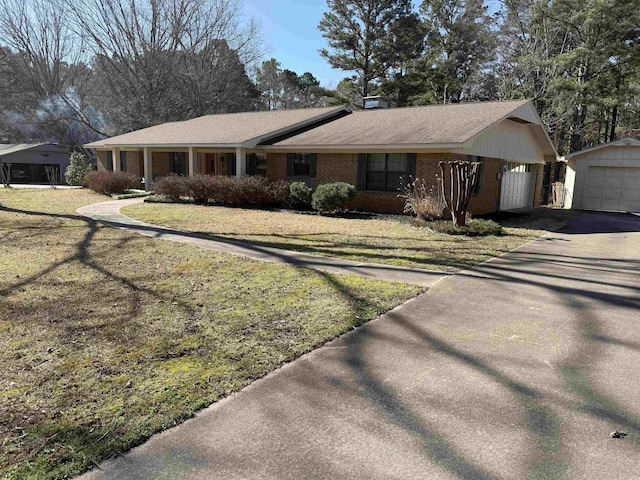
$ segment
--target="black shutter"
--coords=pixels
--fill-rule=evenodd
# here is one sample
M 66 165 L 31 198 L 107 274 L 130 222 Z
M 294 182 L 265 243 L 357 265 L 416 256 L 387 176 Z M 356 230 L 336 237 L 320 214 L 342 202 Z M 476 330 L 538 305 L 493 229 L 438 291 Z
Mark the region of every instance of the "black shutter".
M 226 163 L 227 161 L 227 176 L 235 176 L 236 174 L 236 158 L 235 154 L 227 154 Z
M 357 177 L 357 184 L 356 186 L 357 190 L 366 190 L 366 177 L 367 159 L 366 154 L 358 154 Z
M 288 153 L 287 156 L 287 176 L 293 176 L 294 174 L 294 162 L 295 154 L 293 153 Z
M 415 178 L 416 172 L 416 164 L 417 154 L 415 153 L 411 153 L 407 154 L 407 170 L 406 174 L 408 178 L 410 176 L 414 178 Z M 404 179 L 408 182 L 409 178 Z
M 480 165 L 478 173 L 478 179 L 473 193 L 480 194 L 482 190 L 482 184 L 484 165 L 483 157 L 475 157 L 475 160 L 472 156 L 470 161 L 475 161 L 480 163 Z
M 256 154 L 252 153 L 246 156 L 246 160 L 247 164 L 246 167 L 247 175 L 251 176 L 255 176 L 257 172 L 257 158 Z
M 310 163 L 310 177 L 315 178 L 317 175 L 317 154 L 314 153 L 309 155 Z

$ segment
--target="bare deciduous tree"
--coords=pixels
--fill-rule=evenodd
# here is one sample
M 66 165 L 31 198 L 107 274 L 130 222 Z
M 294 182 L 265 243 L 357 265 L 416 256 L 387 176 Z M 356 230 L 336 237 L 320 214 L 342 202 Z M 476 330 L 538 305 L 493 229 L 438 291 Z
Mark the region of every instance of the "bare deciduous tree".
M 262 54 L 258 26 L 252 21 L 246 26 L 240 23 L 240 3 L 236 0 L 88 0 L 70 3 L 76 34 L 83 35 L 88 49 L 94 54 L 94 67 L 98 75 L 99 91 L 95 92 L 100 106 L 112 118 L 116 132 L 135 129 L 171 120 L 178 120 L 208 113 L 248 109 L 251 99 L 244 98 L 253 88 L 245 72 L 245 65 L 255 62 Z M 110 100 L 114 97 L 126 100 L 115 104 Z
M 91 72 L 85 67 L 86 58 L 82 37 L 74 34 L 69 23 L 70 6 L 65 3 L 53 5 L 52 0 L 5 0 L 0 11 L 0 35 L 4 44 L 17 53 L 15 60 L 20 62 L 21 71 L 25 74 L 22 81 L 27 82 L 39 103 L 37 107 L 37 118 L 45 130 L 52 131 L 59 136 L 66 133 L 59 131 L 68 128 L 68 121 L 80 122 L 96 133 L 103 134 L 102 130 L 89 113 L 90 107 L 85 94 L 87 84 L 90 80 Z

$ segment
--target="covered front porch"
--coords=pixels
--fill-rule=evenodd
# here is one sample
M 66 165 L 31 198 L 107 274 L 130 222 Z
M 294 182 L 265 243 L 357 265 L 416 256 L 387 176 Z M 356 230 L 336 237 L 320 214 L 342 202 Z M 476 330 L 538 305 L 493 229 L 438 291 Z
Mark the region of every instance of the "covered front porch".
M 148 188 L 157 177 L 172 174 L 191 176 L 198 174 L 235 176 L 250 175 L 266 175 L 266 155 L 243 148 L 171 147 L 123 147 L 104 150 L 98 150 L 98 170 L 123 171 L 131 173 L 144 179 L 144 185 Z

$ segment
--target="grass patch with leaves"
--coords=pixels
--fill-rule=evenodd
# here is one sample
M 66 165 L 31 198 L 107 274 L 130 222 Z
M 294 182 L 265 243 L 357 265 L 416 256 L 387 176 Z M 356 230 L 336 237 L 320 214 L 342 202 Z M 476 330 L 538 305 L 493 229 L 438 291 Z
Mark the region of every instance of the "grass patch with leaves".
M 62 479 L 79 474 L 107 457 L 126 451 L 156 432 L 179 423 L 207 405 L 239 389 L 283 364 L 420 293 L 420 287 L 349 276 L 332 275 L 284 265 L 265 263 L 153 239 L 100 225 L 75 213 L 76 208 L 105 198 L 84 190 L 0 190 L 0 198 L 0 344 L 0 439 L 0 477 L 10 479 Z
M 287 211 L 273 211 L 205 206 L 145 203 L 126 207 L 121 212 L 136 219 L 181 230 L 209 234 L 216 237 L 249 241 L 261 245 L 353 260 L 445 271 L 455 271 L 470 267 L 515 248 L 545 233 L 544 229 L 530 228 L 524 220 L 504 230 L 504 234 L 472 237 L 435 231 L 427 224 L 419 225 L 408 216 L 372 216 L 368 219 L 327 217 L 307 213 Z

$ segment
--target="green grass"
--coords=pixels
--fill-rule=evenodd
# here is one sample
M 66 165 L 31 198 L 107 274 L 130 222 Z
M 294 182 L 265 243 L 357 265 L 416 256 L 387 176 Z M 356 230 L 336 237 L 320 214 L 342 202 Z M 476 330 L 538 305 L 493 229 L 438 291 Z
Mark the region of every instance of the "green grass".
M 72 477 L 112 455 L 126 451 L 158 431 L 177 424 L 205 406 L 237 390 L 285 363 L 422 292 L 420 287 L 349 276 L 332 275 L 284 265 L 264 263 L 141 236 L 97 224 L 74 213 L 78 207 L 107 198 L 82 190 L 0 190 L 0 364 L 0 479 L 55 479 Z
M 418 226 L 406 216 L 375 216 L 363 219 L 329 217 L 288 211 L 272 211 L 178 204 L 145 203 L 122 208 L 122 213 L 140 220 L 177 229 L 208 234 L 216 237 L 250 241 L 261 245 L 359 261 L 379 263 L 451 272 L 470 267 L 515 248 L 562 224 L 551 220 L 537 221 L 531 227 L 525 222 L 511 222 L 503 236 L 468 237 L 435 232 L 427 226 Z

